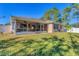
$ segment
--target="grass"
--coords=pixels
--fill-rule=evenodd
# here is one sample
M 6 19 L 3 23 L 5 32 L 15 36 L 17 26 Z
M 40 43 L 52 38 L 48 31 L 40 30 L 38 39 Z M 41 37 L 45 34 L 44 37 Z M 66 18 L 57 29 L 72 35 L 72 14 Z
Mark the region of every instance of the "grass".
M 13 35 L 6 34 L 4 35 L 0 35 L 0 56 L 79 56 L 79 34 L 75 33 L 70 33 L 60 32 L 62 33 L 58 32 L 54 32 L 56 33 L 49 34 L 45 33 L 39 34 L 34 34 L 20 35 L 15 35 L 17 36 Z

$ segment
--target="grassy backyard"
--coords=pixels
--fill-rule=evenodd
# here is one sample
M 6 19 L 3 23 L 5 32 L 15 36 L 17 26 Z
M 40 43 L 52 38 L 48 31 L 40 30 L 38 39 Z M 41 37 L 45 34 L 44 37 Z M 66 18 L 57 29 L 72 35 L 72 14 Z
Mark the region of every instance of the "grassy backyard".
M 0 55 L 5 56 L 5 55 L 8 56 L 8 55 L 15 56 L 73 56 L 77 55 L 75 56 L 79 55 L 79 34 L 75 33 L 68 33 L 60 32 L 62 33 L 56 32 L 55 33 L 49 34 L 41 33 L 43 34 L 34 34 L 20 35 L 15 35 L 17 36 L 7 34 L 3 35 L 0 35 Z

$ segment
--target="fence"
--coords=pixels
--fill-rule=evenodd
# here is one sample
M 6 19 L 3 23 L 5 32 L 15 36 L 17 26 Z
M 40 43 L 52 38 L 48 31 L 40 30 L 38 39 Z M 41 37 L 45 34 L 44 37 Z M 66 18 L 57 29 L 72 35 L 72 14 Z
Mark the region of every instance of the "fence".
M 79 28 L 72 28 L 68 31 L 67 32 L 79 33 Z

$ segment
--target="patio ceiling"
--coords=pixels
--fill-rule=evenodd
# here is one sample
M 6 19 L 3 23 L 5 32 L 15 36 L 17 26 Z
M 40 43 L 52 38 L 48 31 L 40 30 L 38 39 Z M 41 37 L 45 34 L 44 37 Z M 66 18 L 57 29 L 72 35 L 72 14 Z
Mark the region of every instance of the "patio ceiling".
M 14 20 L 23 21 L 21 20 L 31 22 L 42 23 L 46 24 L 53 23 L 53 21 L 47 20 L 38 19 L 26 18 L 21 17 L 11 16 L 11 19 Z

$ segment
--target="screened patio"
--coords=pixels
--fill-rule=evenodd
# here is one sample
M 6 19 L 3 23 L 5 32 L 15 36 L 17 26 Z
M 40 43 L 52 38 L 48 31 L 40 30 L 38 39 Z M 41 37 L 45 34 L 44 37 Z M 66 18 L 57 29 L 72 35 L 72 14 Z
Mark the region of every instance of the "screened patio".
M 18 34 L 31 33 L 38 33 L 45 32 L 52 33 L 53 31 L 53 21 L 48 20 L 34 19 L 30 19 L 19 17 L 13 17 L 15 16 L 11 17 L 12 18 L 11 23 L 12 27 L 12 31 L 14 34 Z
M 46 32 L 47 30 L 47 24 L 46 24 L 35 22 L 22 21 L 16 21 L 16 32 L 17 34 L 24 33 L 35 33 Z

